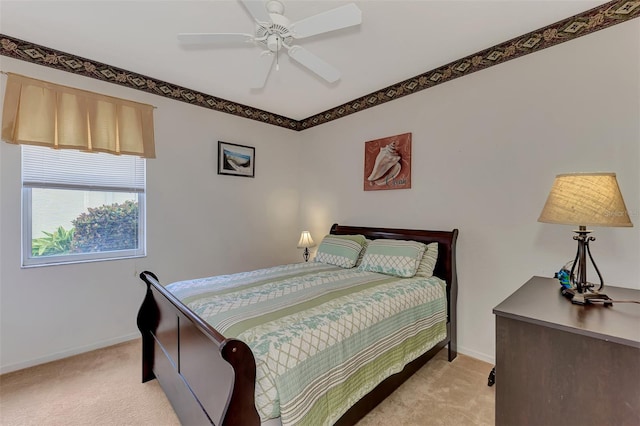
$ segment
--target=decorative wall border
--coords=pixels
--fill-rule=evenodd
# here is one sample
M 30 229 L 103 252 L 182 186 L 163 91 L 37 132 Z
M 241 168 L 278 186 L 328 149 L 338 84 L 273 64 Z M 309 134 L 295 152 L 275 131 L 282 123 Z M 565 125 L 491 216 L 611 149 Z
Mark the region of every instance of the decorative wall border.
M 217 97 L 119 68 L 4 35 L 0 33 L 0 55 L 120 85 L 210 109 L 297 131 L 302 131 L 435 86 L 489 67 L 551 47 L 632 19 L 640 17 L 640 0 L 614 0 L 597 7 L 537 30 L 473 54 L 440 67 L 371 93 L 302 120 L 293 119 Z
M 496 65 L 551 47 L 640 16 L 640 1 L 616 0 L 521 36 L 452 62 L 443 66 L 400 82 L 310 117 L 301 121 L 299 130 L 303 130 L 409 95 L 475 72 Z
M 299 130 L 300 122 L 296 120 L 190 89 L 150 77 L 92 60 L 67 53 L 5 35 L 0 34 L 0 55 L 10 57 L 28 62 L 119 85 L 214 110 L 294 130 Z

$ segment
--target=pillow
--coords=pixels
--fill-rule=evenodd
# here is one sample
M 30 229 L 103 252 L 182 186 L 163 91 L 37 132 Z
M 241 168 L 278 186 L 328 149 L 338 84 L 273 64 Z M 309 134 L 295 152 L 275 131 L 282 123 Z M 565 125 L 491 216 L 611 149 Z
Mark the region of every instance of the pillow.
M 416 273 L 419 263 L 422 258 L 426 248 L 425 244 L 413 241 L 396 240 L 388 239 L 377 239 L 368 244 L 359 269 L 364 271 L 377 272 L 400 277 L 413 277 Z
M 354 267 L 362 250 L 365 239 L 363 235 L 326 235 L 323 239 L 317 251 L 314 261 L 329 264 L 346 268 L 350 268 Z
M 334 238 L 339 238 L 346 239 L 358 242 L 361 246 L 365 246 L 367 241 L 368 241 L 364 236 L 359 234 L 351 235 L 335 235 L 331 234 L 327 236 L 330 236 Z
M 368 245 L 372 240 L 366 239 L 366 237 L 362 249 L 356 262 L 356 263 L 355 267 L 359 267 L 361 265 L 363 257 L 366 251 L 366 249 Z
M 438 242 L 428 244 L 418 267 L 417 271 L 415 275 L 421 277 L 430 278 L 433 274 L 438 257 Z

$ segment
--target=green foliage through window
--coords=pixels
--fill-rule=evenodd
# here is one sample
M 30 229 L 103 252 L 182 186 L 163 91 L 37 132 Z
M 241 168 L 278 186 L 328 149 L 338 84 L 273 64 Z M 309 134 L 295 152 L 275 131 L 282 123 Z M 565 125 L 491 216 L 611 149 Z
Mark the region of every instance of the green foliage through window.
M 71 246 L 74 235 L 74 228 L 67 230 L 60 226 L 52 233 L 44 231 L 45 237 L 36 238 L 32 240 L 32 256 L 44 256 L 66 254 L 71 251 Z
M 105 205 L 95 208 L 89 208 L 87 213 L 82 213 L 72 222 L 75 228 L 72 246 L 73 251 L 81 253 L 134 249 L 138 247 L 138 203 L 131 201 L 126 201 L 120 204 Z
M 44 256 L 124 250 L 134 249 L 138 248 L 138 203 L 133 201 L 126 201 L 119 204 L 104 205 L 96 208 L 89 208 L 87 212 L 81 214 L 71 222 L 74 227 L 66 231 L 61 225 L 53 233 L 42 231 L 46 236 L 32 239 L 32 256 Z

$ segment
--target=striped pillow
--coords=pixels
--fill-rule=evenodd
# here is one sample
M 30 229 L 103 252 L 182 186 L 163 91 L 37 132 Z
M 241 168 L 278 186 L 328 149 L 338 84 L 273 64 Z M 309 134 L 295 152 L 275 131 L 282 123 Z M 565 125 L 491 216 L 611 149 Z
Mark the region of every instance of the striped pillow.
M 364 255 L 366 251 L 366 249 L 368 245 L 372 240 L 367 239 L 365 238 L 363 245 L 363 247 L 356 262 L 356 263 L 355 267 L 359 267 L 362 261 Z
M 314 261 L 339 266 L 345 268 L 350 268 L 354 267 L 364 244 L 364 237 L 360 235 L 362 242 L 355 236 L 344 236 L 326 235 L 318 248 Z
M 438 242 L 433 242 L 435 243 L 430 243 L 426 246 L 426 250 L 421 260 L 416 273 L 416 276 L 428 278 L 432 276 L 437 262 L 438 256 Z
M 416 273 L 419 263 L 422 258 L 426 248 L 425 244 L 413 241 L 396 240 L 388 239 L 377 239 L 368 244 L 359 269 L 364 271 L 377 272 L 400 277 L 413 277 Z

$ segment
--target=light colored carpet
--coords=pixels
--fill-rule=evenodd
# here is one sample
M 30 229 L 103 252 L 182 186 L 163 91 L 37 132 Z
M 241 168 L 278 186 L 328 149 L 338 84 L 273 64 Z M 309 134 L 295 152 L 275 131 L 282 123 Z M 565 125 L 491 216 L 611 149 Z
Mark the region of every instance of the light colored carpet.
M 66 426 L 103 425 L 145 425 L 162 426 L 179 425 L 178 420 L 157 381 L 141 384 L 141 356 L 140 341 L 137 340 L 0 376 L 0 424 L 8 426 L 21 425 L 62 425 Z M 452 364 L 446 361 L 446 349 L 441 352 L 360 422 L 357 426 L 405 425 L 494 425 L 494 387 L 487 387 L 487 378 L 492 365 L 460 354 Z

